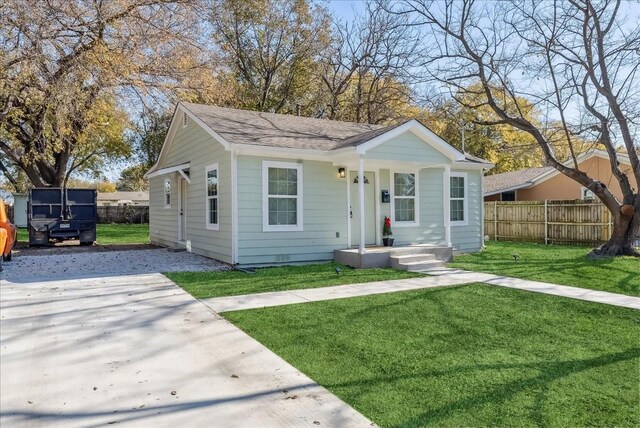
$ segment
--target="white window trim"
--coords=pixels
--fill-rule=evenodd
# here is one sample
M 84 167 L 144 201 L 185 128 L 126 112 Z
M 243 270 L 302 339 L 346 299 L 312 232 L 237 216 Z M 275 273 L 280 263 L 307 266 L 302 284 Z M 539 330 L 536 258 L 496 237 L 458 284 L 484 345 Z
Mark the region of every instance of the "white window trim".
M 462 177 L 464 180 L 464 190 L 463 207 L 463 211 L 464 221 L 455 221 L 451 219 L 451 203 L 449 203 L 449 217 L 451 226 L 464 226 L 468 225 L 468 201 L 469 197 L 468 188 L 468 174 L 465 172 L 451 172 L 449 177 Z M 449 185 L 449 200 L 457 200 L 461 198 L 451 199 L 451 185 Z
M 171 180 L 170 178 L 166 178 L 163 182 L 163 189 L 162 193 L 163 197 L 163 204 L 165 209 L 170 209 L 171 207 L 171 203 L 173 199 L 172 190 L 172 185 Z M 167 196 L 166 188 L 168 182 L 169 184 L 169 204 L 166 203 L 166 194 Z
M 595 194 L 587 188 L 585 187 L 581 187 L 580 194 L 580 199 L 586 201 L 592 201 L 596 199 Z M 588 192 L 592 193 L 590 198 L 585 197 L 585 193 Z
M 263 232 L 300 231 L 303 231 L 303 167 L 302 163 L 266 161 L 262 161 L 262 188 Z M 269 168 L 276 168 L 297 169 L 297 204 L 296 208 L 297 216 L 297 225 L 269 225 L 269 210 L 268 202 L 269 198 L 268 189 L 268 172 Z
M 419 209 L 419 171 L 396 171 L 390 170 L 390 188 L 391 198 L 390 207 L 392 223 L 392 227 L 412 227 L 419 226 L 420 222 Z M 415 221 L 397 221 L 395 217 L 395 181 L 394 179 L 396 174 L 414 174 L 415 178 L 415 194 L 414 198 L 415 216 Z M 398 197 L 403 198 L 403 195 Z
M 205 229 L 219 231 L 220 215 L 220 201 L 219 197 L 220 185 L 220 175 L 218 165 L 217 163 L 208 166 L 205 169 Z M 208 196 L 208 173 L 213 170 L 217 171 L 218 189 L 218 194 L 215 196 Z M 218 223 L 213 224 L 209 222 L 209 200 L 215 198 L 218 202 L 217 206 L 218 212 L 218 218 L 217 216 Z

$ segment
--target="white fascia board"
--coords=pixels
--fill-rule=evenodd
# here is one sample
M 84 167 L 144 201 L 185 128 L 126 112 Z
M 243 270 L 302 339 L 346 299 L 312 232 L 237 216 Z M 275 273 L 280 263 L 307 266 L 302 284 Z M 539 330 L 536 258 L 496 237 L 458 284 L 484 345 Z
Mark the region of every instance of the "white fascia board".
M 422 124 L 416 120 L 412 120 L 397 127 L 356 147 L 357 154 L 366 154 L 367 151 L 376 147 L 408 131 L 413 133 L 445 156 L 454 161 L 466 160 L 464 154 L 457 150 Z
M 489 196 L 515 190 L 524 189 L 531 187 L 533 183 L 532 182 L 528 182 L 523 184 L 519 185 L 488 192 L 484 192 L 484 196 Z
M 155 172 L 164 160 L 171 147 L 177 131 L 181 126 L 181 117 L 183 113 L 188 115 L 193 122 L 197 124 L 211 136 L 227 150 L 230 150 L 231 144 L 225 139 L 207 125 L 187 108 L 181 101 L 176 106 L 169 129 L 166 136 L 156 163 L 145 175 L 146 179 L 152 176 L 151 174 Z
M 177 124 L 179 115 L 178 116 L 179 103 L 174 110 L 174 113 L 168 130 L 164 140 L 159 154 L 158 159 L 154 165 L 145 173 L 144 177 L 149 178 L 152 173 L 157 170 L 160 165 L 170 146 L 176 133 L 178 128 Z
M 597 149 L 591 150 L 581 154 L 576 157 L 578 164 L 580 164 L 593 157 L 598 157 L 608 161 L 610 161 L 610 159 L 607 152 Z M 562 173 L 556 169 L 553 169 L 537 177 L 532 181 L 532 185 L 537 185 L 552 178 Z M 616 155 L 618 162 L 623 163 L 630 166 L 630 161 L 628 156 L 622 153 L 617 153 Z M 566 166 L 566 167 L 573 168 L 573 159 L 570 159 L 562 164 Z
M 459 170 L 474 170 L 489 169 L 493 168 L 494 164 L 490 163 L 463 162 L 455 162 L 450 166 L 454 169 Z
M 179 165 L 165 168 L 163 168 L 150 173 L 147 173 L 146 177 L 151 178 L 157 176 L 171 173 L 179 171 L 184 177 L 184 170 L 190 168 L 190 162 Z
M 181 109 L 196 123 L 201 127 L 211 136 L 223 146 L 225 150 L 229 151 L 231 147 L 231 143 L 230 143 L 224 138 L 210 127 L 194 114 L 185 106 L 181 102 L 177 105 Z

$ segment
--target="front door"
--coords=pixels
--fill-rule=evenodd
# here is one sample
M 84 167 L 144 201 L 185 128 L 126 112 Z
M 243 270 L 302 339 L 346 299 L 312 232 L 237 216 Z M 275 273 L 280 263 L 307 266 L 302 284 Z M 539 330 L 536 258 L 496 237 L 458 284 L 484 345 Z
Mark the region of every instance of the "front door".
M 365 225 L 365 245 L 375 245 L 376 240 L 375 201 L 375 177 L 373 172 L 367 171 L 364 173 L 365 179 L 364 183 L 365 203 L 364 219 Z M 350 173 L 350 198 L 351 232 L 351 246 L 358 247 L 360 240 L 360 222 L 359 185 L 356 179 L 358 174 L 355 170 Z
M 187 195 L 187 183 L 185 179 L 180 179 L 179 190 L 179 213 L 178 238 L 180 242 L 186 241 L 186 229 L 187 207 L 186 203 Z

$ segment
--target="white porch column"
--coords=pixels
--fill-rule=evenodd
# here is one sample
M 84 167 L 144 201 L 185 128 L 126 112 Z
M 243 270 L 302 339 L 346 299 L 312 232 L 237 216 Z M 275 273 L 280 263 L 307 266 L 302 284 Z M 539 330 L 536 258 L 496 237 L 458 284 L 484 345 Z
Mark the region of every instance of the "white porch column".
M 450 207 L 450 165 L 445 165 L 443 173 L 443 203 L 445 234 L 445 239 L 447 246 L 452 246 L 451 237 Z
M 359 204 L 360 230 L 359 251 L 360 255 L 366 253 L 365 246 L 365 209 L 364 166 L 364 158 L 360 155 L 358 166 L 358 182 Z

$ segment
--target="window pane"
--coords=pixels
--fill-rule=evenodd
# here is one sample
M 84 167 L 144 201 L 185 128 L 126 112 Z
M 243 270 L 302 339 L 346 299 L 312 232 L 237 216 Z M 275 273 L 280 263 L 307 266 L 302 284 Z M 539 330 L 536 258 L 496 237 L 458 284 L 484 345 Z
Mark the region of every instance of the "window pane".
M 297 195 L 297 170 L 288 168 L 269 168 L 269 174 L 268 193 L 271 195 Z
M 297 198 L 269 198 L 268 204 L 269 206 L 269 225 L 297 225 Z
M 217 174 L 217 170 L 207 171 L 207 192 L 208 196 L 215 196 L 219 193 L 217 193 L 218 179 Z
M 462 200 L 451 200 L 451 221 L 464 221 L 464 201 Z
M 415 174 L 395 173 L 394 176 L 394 192 L 396 196 L 415 196 Z
M 465 197 L 464 192 L 464 178 L 462 177 L 451 177 L 451 197 L 454 198 L 463 198 Z
M 394 200 L 395 210 L 395 221 L 415 221 L 415 200 L 412 198 L 397 198 Z
M 212 224 L 218 224 L 218 215 L 217 198 L 212 198 L 210 199 L 209 200 L 209 223 Z

